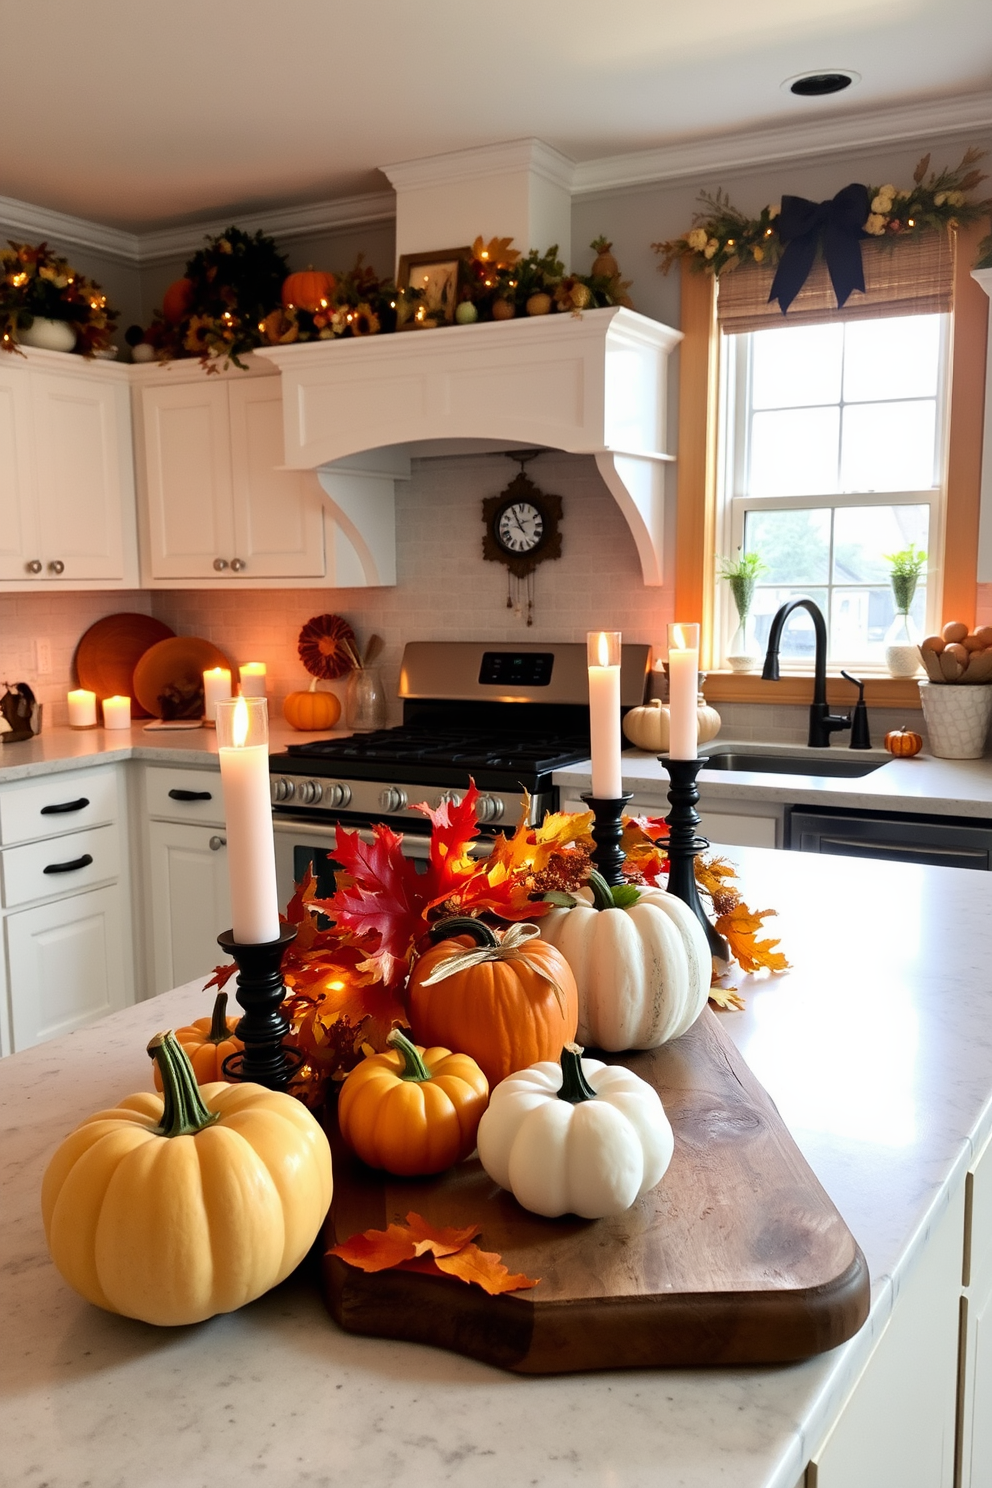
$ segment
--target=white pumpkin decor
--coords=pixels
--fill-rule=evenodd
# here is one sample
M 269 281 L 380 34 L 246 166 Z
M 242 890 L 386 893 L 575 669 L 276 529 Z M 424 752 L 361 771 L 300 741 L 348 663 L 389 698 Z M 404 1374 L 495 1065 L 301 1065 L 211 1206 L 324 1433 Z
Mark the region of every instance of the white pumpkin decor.
M 706 935 L 695 915 L 680 899 L 660 889 L 622 885 L 613 891 L 595 871 L 588 880 L 593 902 L 578 901 L 572 908 L 554 908 L 540 920 L 541 936 L 561 952 L 574 974 L 579 996 L 578 1040 L 608 1051 L 653 1048 L 680 1036 L 694 1023 L 706 1005 L 710 991 L 712 962 Z
M 551 1218 L 568 1213 L 591 1219 L 619 1215 L 659 1182 L 673 1157 L 673 1132 L 656 1090 L 626 1068 L 580 1057 L 583 1049 L 570 1042 L 563 1051 L 560 1064 L 543 1060 L 504 1079 L 494 1090 L 478 1131 L 479 1158 L 488 1175 L 528 1210 Z
M 623 733 L 636 748 L 656 754 L 666 753 L 669 749 L 670 735 L 670 706 L 657 697 L 640 706 L 632 708 L 624 715 L 622 722 Z M 720 730 L 721 720 L 719 713 L 708 704 L 700 690 L 697 701 L 697 740 L 701 746 L 716 737 Z

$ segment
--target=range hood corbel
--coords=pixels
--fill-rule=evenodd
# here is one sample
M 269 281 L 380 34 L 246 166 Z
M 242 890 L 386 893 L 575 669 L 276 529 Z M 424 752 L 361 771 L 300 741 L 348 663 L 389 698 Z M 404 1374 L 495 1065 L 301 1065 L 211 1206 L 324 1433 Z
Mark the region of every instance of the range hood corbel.
M 263 349 L 256 354 L 275 363 L 282 376 L 286 466 L 314 469 L 366 571 L 383 551 L 382 538 L 391 521 L 391 481 L 409 476 L 409 456 L 425 441 L 475 441 L 492 449 L 494 441 L 592 454 L 635 539 L 645 585 L 662 584 L 665 468 L 674 459 L 666 450 L 667 361 L 682 333 L 636 313 L 618 307 L 567 315 Z

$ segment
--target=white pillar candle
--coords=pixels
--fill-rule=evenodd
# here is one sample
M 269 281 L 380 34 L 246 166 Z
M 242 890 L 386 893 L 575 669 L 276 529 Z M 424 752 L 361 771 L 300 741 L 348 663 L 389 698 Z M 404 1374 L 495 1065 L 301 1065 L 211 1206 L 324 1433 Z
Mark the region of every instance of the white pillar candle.
M 213 725 L 216 721 L 218 703 L 230 699 L 232 694 L 231 685 L 231 672 L 219 666 L 203 672 L 204 696 L 204 722 Z
M 97 724 L 96 707 L 96 696 L 94 692 L 83 689 L 68 691 L 67 697 L 69 724 L 70 728 L 83 729 L 95 728 Z
M 268 763 L 268 728 L 266 699 L 245 697 L 218 701 L 216 716 L 226 827 L 233 933 L 235 941 L 242 944 L 263 944 L 278 940 L 280 932 Z
M 670 757 L 678 759 L 693 759 L 697 757 L 697 705 L 698 683 L 699 624 L 674 624 L 668 625 L 669 663 Z
M 616 801 L 622 793 L 620 703 L 620 670 L 621 632 L 587 633 L 587 649 L 593 798 Z
M 129 729 L 131 725 L 131 699 L 127 696 L 116 695 L 103 700 L 102 704 L 103 714 L 103 727 L 108 730 L 116 730 Z
M 265 662 L 250 662 L 239 666 L 241 695 L 247 697 L 253 696 L 266 697 L 267 670 Z

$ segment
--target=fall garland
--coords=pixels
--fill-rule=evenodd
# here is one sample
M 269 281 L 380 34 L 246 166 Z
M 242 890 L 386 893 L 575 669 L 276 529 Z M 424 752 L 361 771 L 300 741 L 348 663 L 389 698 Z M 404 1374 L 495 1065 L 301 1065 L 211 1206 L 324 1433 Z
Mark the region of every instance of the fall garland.
M 40 318 L 65 322 L 74 329 L 78 351 L 89 358 L 110 346 L 118 311 L 109 306 L 107 297 L 96 282 L 78 273 L 68 261 L 51 251 L 46 243 L 32 245 L 10 241 L 7 247 L 0 248 L 0 345 L 4 351 L 19 353 L 20 334 Z

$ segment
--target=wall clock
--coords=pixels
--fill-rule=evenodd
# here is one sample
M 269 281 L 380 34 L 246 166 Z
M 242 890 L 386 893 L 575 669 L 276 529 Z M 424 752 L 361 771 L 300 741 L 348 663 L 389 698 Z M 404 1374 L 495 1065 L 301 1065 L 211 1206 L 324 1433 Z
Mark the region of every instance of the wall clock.
M 483 541 L 483 559 L 503 563 L 507 569 L 507 607 L 513 609 L 522 617 L 526 608 L 526 624 L 533 624 L 534 594 L 534 573 L 541 562 L 561 557 L 561 534 L 562 502 L 560 496 L 543 492 L 525 473 L 524 465 L 537 457 L 541 450 L 507 456 L 520 464 L 520 471 L 502 492 L 483 500 L 482 520 L 485 526 Z

